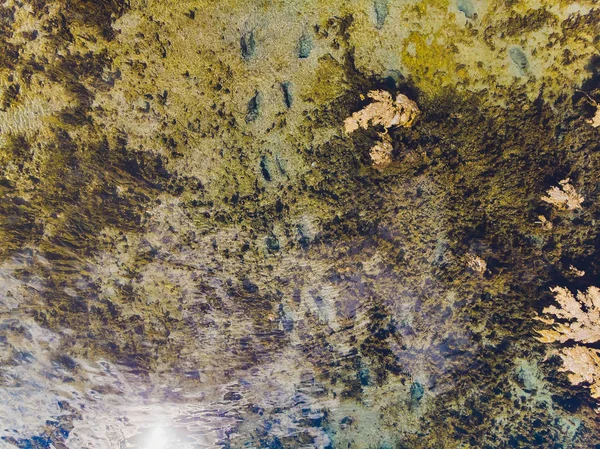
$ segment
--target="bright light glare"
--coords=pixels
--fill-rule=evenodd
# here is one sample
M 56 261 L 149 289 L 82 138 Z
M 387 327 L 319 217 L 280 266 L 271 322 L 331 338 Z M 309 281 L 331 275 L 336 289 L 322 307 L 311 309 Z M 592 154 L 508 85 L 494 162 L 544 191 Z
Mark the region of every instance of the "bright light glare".
M 153 431 L 147 446 L 147 449 L 165 449 L 167 444 L 167 437 L 166 433 L 163 428 L 158 427 Z

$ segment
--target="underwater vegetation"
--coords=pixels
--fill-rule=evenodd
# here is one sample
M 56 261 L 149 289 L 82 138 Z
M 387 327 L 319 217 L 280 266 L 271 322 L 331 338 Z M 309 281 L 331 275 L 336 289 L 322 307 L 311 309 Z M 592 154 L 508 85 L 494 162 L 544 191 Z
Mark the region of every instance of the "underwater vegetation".
M 592 344 L 600 340 L 600 332 L 598 328 L 600 321 L 600 289 L 593 286 L 588 288 L 587 292 L 578 292 L 577 298 L 565 288 L 557 287 L 552 289 L 561 308 L 554 306 L 545 307 L 543 312 L 548 318 L 537 318 L 546 324 L 555 326 L 550 330 L 537 330 L 540 335 L 537 340 L 547 343 L 559 341 L 563 343 L 569 341 Z M 574 384 L 586 383 L 590 385 L 591 396 L 596 399 L 600 398 L 600 360 L 599 351 L 589 347 L 578 345 L 563 348 L 560 353 L 566 371 L 570 371 L 569 380 Z M 565 320 L 559 324 L 555 319 Z
M 599 142 L 600 62 L 598 31 L 600 11 L 595 1 L 518 0 L 329 0 L 325 1 L 195 0 L 4 0 L 0 10 L 0 447 L 33 449 L 350 448 L 399 449 L 600 448 L 598 389 L 598 278 L 600 271 L 600 146 Z
M 388 91 L 379 90 L 381 91 L 371 91 L 366 95 L 376 101 L 371 103 L 361 110 L 353 114 L 344 120 L 344 129 L 346 133 L 350 133 L 356 130 L 360 127 L 366 129 L 371 125 L 380 125 L 384 128 L 384 132 L 378 134 L 381 140 L 374 145 L 370 151 L 370 156 L 373 162 L 376 167 L 385 167 L 392 161 L 391 156 L 393 149 L 391 138 L 387 132 L 390 127 L 400 126 L 409 128 L 420 112 L 415 102 L 411 100 L 403 94 L 398 94 L 394 101 L 391 95 Z

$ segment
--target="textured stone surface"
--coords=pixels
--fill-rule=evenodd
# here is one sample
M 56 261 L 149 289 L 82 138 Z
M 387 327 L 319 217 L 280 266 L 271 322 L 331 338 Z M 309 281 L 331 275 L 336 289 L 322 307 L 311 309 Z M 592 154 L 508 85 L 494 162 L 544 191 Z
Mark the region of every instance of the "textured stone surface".
M 27 448 L 416 448 L 593 448 L 600 444 L 598 414 L 585 386 L 571 386 L 551 348 L 535 340 L 533 317 L 552 301 L 549 286 L 585 290 L 600 274 L 598 130 L 588 123 L 600 99 L 598 41 L 600 14 L 593 1 L 336 1 L 164 1 L 6 0 L 0 10 L 0 446 Z M 343 133 L 343 120 L 367 104 L 362 98 L 376 88 L 404 94 L 418 103 L 421 114 L 411 129 L 390 129 L 393 161 L 383 169 L 372 168 L 369 153 L 382 129 Z M 557 210 L 540 198 L 566 177 L 584 199 L 580 210 Z M 485 262 L 485 271 L 469 268 L 475 257 Z M 572 277 L 571 265 L 586 274 Z

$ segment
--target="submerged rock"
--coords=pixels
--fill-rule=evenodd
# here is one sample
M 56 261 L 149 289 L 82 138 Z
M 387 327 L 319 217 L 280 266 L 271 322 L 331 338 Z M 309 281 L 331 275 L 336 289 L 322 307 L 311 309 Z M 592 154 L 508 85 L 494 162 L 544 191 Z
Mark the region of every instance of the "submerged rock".
M 473 3 L 472 0 L 456 0 L 457 2 L 457 6 L 458 10 L 462 12 L 467 18 L 472 19 L 475 17 L 475 8 Z
M 416 403 L 420 402 L 424 395 L 424 387 L 418 382 L 413 382 L 410 387 L 410 397 L 412 402 Z
M 297 47 L 298 57 L 304 59 L 309 57 L 313 47 L 313 43 L 312 38 L 309 34 L 303 33 L 300 37 L 298 41 Z
M 293 103 L 293 97 L 291 91 L 291 83 L 287 82 L 284 82 L 280 84 L 283 95 L 283 97 L 284 103 L 287 109 L 291 108 L 291 107 Z
M 375 24 L 377 29 L 381 29 L 385 23 L 387 17 L 389 12 L 389 8 L 388 1 L 390 0 L 374 0 L 373 6 L 375 13 Z
M 254 33 L 255 32 L 251 30 L 243 34 L 240 40 L 240 48 L 242 57 L 246 60 L 250 59 L 254 56 L 256 49 L 256 43 Z
M 526 73 L 529 65 L 528 60 L 525 54 L 521 48 L 517 47 L 513 47 L 508 50 L 510 58 L 518 70 L 521 75 L 527 74 Z
M 247 105 L 247 110 L 245 118 L 246 123 L 250 123 L 255 121 L 258 118 L 260 110 L 261 97 L 259 92 L 256 92 L 254 96 L 250 100 Z

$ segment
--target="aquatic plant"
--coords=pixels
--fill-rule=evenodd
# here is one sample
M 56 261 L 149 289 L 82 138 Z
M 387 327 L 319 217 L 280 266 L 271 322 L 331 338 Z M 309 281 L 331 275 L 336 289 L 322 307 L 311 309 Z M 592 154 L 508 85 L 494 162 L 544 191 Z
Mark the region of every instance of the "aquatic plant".
M 361 110 L 353 114 L 344 121 L 344 125 L 346 133 L 351 133 L 361 127 L 367 129 L 370 125 L 382 125 L 385 129 L 395 126 L 411 127 L 414 121 L 420 112 L 416 103 L 403 94 L 398 94 L 394 102 L 389 92 L 381 90 L 371 91 L 366 95 L 376 101 L 371 103 Z
M 393 149 L 391 141 L 391 137 L 386 133 L 379 133 L 380 141 L 376 145 L 371 148 L 370 152 L 370 156 L 374 166 L 379 167 L 384 167 L 390 164 L 392 160 L 391 156 Z
M 371 103 L 361 110 L 353 114 L 344 121 L 344 128 L 346 133 L 352 133 L 360 127 L 367 129 L 370 125 L 375 126 L 380 125 L 384 127 L 386 132 L 379 134 L 380 140 L 370 149 L 370 156 L 375 167 L 379 168 L 383 168 L 391 163 L 391 155 L 393 148 L 391 142 L 391 137 L 387 134 L 387 129 L 396 126 L 411 127 L 414 121 L 420 112 L 416 103 L 403 94 L 397 94 L 395 101 L 389 92 L 382 90 L 371 91 L 366 95 L 376 101 Z
M 600 341 L 600 288 L 591 285 L 586 292 L 578 291 L 576 298 L 567 288 L 557 287 L 551 289 L 559 306 L 552 305 L 543 309 L 543 314 L 547 317 L 537 317 L 538 320 L 553 326 L 552 329 L 536 330 L 541 337 L 536 337 L 540 342 L 548 343 L 573 341 L 577 343 L 592 344 Z M 558 353 L 563 362 L 564 371 L 570 372 L 568 379 L 574 385 L 585 383 L 589 384 L 590 393 L 593 398 L 600 399 L 600 350 L 579 344 L 573 346 L 561 348 Z
M 472 254 L 468 254 L 466 262 L 468 267 L 474 271 L 481 274 L 485 273 L 487 269 L 487 263 L 480 257 L 476 255 Z
M 595 114 L 588 122 L 590 124 L 595 128 L 600 126 L 600 106 L 596 105 L 596 109 Z
M 553 187 L 547 191 L 548 196 L 540 198 L 544 201 L 561 208 L 565 208 L 569 210 L 574 210 L 582 207 L 581 204 L 585 199 L 583 196 L 579 195 L 573 186 L 568 182 L 571 181 L 567 178 L 559 182 L 560 187 Z

